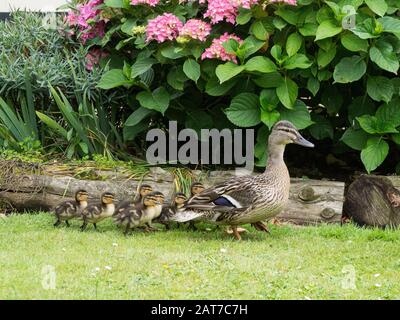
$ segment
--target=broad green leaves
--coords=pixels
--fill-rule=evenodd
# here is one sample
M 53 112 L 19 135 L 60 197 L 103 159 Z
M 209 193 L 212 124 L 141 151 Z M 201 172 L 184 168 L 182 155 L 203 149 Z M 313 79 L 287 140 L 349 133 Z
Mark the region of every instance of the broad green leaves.
M 383 16 L 386 12 L 388 8 L 388 6 L 385 0 L 365 0 L 365 2 L 371 10 L 380 16 Z
M 333 75 L 335 82 L 342 83 L 348 83 L 356 81 L 360 79 L 365 74 L 366 70 L 366 64 L 363 59 L 359 56 L 353 56 L 351 57 L 347 57 L 342 59 L 336 66 Z
M 380 138 L 370 138 L 367 142 L 367 147 L 361 151 L 361 159 L 366 169 L 369 173 L 374 170 L 380 165 L 381 165 L 384 160 L 387 156 L 389 151 L 389 145 L 385 141 Z
M 187 77 L 195 82 L 199 79 L 201 74 L 200 69 L 200 65 L 193 59 L 188 59 L 184 62 L 183 66 L 183 70 L 185 74 Z
M 290 78 L 286 77 L 282 82 L 276 89 L 277 97 L 278 95 L 279 99 L 284 106 L 289 109 L 292 109 L 297 98 L 298 94 L 298 87 L 296 83 L 292 80 Z
M 225 111 L 228 118 L 232 123 L 240 127 L 251 127 L 256 125 L 260 123 L 260 115 L 259 98 L 257 95 L 250 93 L 241 93 L 233 98 L 229 107 Z
M 216 74 L 220 82 L 221 83 L 222 83 L 234 77 L 242 72 L 245 68 L 244 66 L 240 66 L 232 62 L 227 62 L 227 63 L 219 65 L 216 69 Z
M 298 52 L 302 45 L 302 37 L 296 32 L 288 36 L 286 44 L 286 50 L 289 56 L 290 57 L 294 55 Z
M 332 37 L 338 34 L 342 31 L 342 27 L 338 25 L 336 21 L 332 20 L 325 20 L 319 25 L 317 29 L 315 41 L 324 39 Z
M 155 110 L 163 114 L 164 114 L 168 107 L 169 106 L 170 96 L 167 90 L 163 87 L 159 87 L 152 92 L 144 91 L 141 92 L 136 95 L 136 98 L 139 102 L 142 107 L 149 109 Z
M 393 50 L 393 48 L 391 44 L 382 40 L 376 42 L 375 46 L 371 47 L 370 52 L 369 51 L 371 60 L 377 64 L 381 68 L 390 72 L 397 74 L 399 67 L 399 59 L 396 54 Z
M 132 85 L 132 81 L 126 77 L 121 69 L 112 69 L 105 73 L 98 84 L 97 87 L 105 90 L 114 88 L 120 86 L 128 86 Z
M 268 58 L 263 56 L 257 56 L 248 60 L 245 66 L 246 71 L 253 72 L 269 73 L 272 72 L 276 71 L 277 69 L 276 65 Z
M 348 34 L 344 34 L 341 38 L 341 42 L 344 47 L 348 50 L 353 52 L 357 52 L 361 51 L 364 52 L 368 52 L 368 41 L 360 38 L 354 34 L 350 33 L 346 33 Z
M 367 82 L 367 92 L 370 97 L 376 101 L 383 101 L 388 103 L 391 100 L 394 93 L 394 88 L 393 84 L 388 78 L 381 76 L 375 76 L 377 77 L 369 76 Z

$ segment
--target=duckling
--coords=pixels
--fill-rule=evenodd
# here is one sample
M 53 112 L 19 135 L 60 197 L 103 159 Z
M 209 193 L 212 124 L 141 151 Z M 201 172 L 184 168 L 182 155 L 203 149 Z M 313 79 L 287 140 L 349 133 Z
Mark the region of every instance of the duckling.
M 152 221 L 157 219 L 161 214 L 163 208 L 164 200 L 165 202 L 165 197 L 162 192 L 156 191 L 153 192 L 149 194 L 151 194 L 155 197 L 158 203 L 155 208 L 157 210 L 155 210 L 153 218 L 148 222 L 147 222 L 146 226 L 147 226 L 149 230 L 159 230 L 156 228 L 152 227 L 151 222 L 152 224 Z
M 282 120 L 275 124 L 268 139 L 268 162 L 264 173 L 256 176 L 247 176 L 235 177 L 227 181 L 205 190 L 188 201 L 184 211 L 174 216 L 173 220 L 183 222 L 198 219 L 212 223 L 230 225 L 236 239 L 240 240 L 241 237 L 238 231 L 238 226 L 247 223 L 253 224 L 258 230 L 267 231 L 266 226 L 261 222 L 275 217 L 286 205 L 289 197 L 290 179 L 289 173 L 283 158 L 284 152 L 286 145 L 292 143 L 307 147 L 314 147 L 314 145 L 303 137 L 292 123 L 288 121 Z M 218 209 L 215 203 L 219 204 Z M 221 207 L 226 209 L 220 210 Z
M 138 193 L 136 194 L 134 198 L 133 203 L 141 203 L 144 196 L 148 194 L 153 191 L 152 187 L 150 185 L 146 184 L 141 184 L 143 185 L 140 185 Z M 119 203 L 115 212 L 116 213 L 118 212 L 120 208 L 124 208 L 128 206 L 132 203 L 132 200 L 124 200 Z
M 88 191 L 80 189 L 75 194 L 75 201 L 66 201 L 61 203 L 54 208 L 54 213 L 56 216 L 57 220 L 54 224 L 54 228 L 61 224 L 64 220 L 68 228 L 70 225 L 69 220 L 74 218 L 78 216 L 82 210 L 86 208 L 88 203 L 87 201 L 88 197 Z
M 174 195 L 172 204 L 163 205 L 162 211 L 160 216 L 156 219 L 156 222 L 158 222 L 164 225 L 168 231 L 170 228 L 170 222 L 169 224 L 170 217 L 174 216 L 175 214 L 181 210 L 183 210 L 183 208 L 188 199 L 186 195 L 183 193 L 179 192 Z
M 195 182 L 191 184 L 190 189 L 190 196 L 191 198 L 205 190 L 205 186 L 200 182 Z M 197 230 L 197 228 L 195 225 L 195 221 L 190 221 L 189 224 L 189 229 L 193 230 Z
M 88 223 L 93 223 L 94 228 L 97 229 L 97 223 L 113 215 L 115 210 L 114 200 L 114 196 L 111 192 L 106 192 L 102 194 L 100 203 L 92 204 L 88 206 L 81 212 L 80 216 L 83 220 L 83 223 L 81 227 L 82 231 L 86 229 Z
M 151 222 L 157 214 L 159 210 L 158 207 L 160 203 L 157 199 L 157 195 L 150 193 L 144 196 L 141 203 L 136 203 L 132 202 L 124 207 L 119 209 L 117 213 L 114 216 L 114 222 L 117 224 L 125 227 L 125 235 L 132 229 L 136 227 L 140 227 L 144 226 L 146 231 L 150 231 L 147 227 L 147 224 Z

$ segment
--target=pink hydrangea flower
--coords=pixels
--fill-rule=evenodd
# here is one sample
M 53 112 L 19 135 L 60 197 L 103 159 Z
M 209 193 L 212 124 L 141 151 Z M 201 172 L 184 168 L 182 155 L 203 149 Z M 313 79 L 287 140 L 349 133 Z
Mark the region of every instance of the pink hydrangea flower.
M 206 13 L 205 11 L 204 17 L 208 17 L 211 19 L 211 23 L 214 24 L 224 20 L 230 23 L 235 24 L 236 20 L 236 16 L 238 15 L 238 10 L 240 7 L 250 9 L 251 5 L 256 4 L 259 0 L 208 0 L 208 7 Z
M 100 60 L 101 59 L 107 57 L 109 54 L 98 48 L 93 48 L 92 50 L 91 48 L 86 56 L 86 69 L 91 71 L 92 69 L 93 71 L 94 66 L 99 64 Z
M 210 33 L 212 28 L 210 24 L 203 21 L 199 19 L 189 19 L 185 24 L 179 31 L 179 36 L 184 37 L 195 39 L 202 41 L 205 41 Z
M 229 40 L 229 39 L 233 39 L 239 42 L 239 43 L 243 43 L 243 40 L 233 34 L 224 33 L 221 37 L 218 38 L 213 40 L 211 46 L 205 50 L 201 57 L 202 60 L 207 59 L 218 59 L 224 61 L 232 61 L 237 64 L 236 54 L 227 53 L 224 47 L 223 48 L 223 43 Z
M 270 0 L 270 3 L 274 3 L 281 2 L 291 5 L 296 6 L 297 4 L 297 0 Z
M 131 5 L 137 5 L 144 4 L 148 5 L 152 7 L 154 7 L 158 4 L 160 0 L 131 0 Z
M 68 13 L 68 14 L 65 19 L 65 20 L 68 24 L 68 25 L 72 27 L 77 25 L 78 21 L 78 16 L 76 14 L 73 10 L 70 10 Z
M 146 29 L 146 41 L 148 42 L 152 40 L 156 40 L 157 42 L 161 43 L 167 40 L 174 40 L 178 35 L 180 30 L 183 26 L 182 22 L 174 15 L 170 13 L 165 13 L 162 15 L 160 15 L 153 19 L 148 21 Z
M 94 27 L 90 27 L 87 29 L 82 31 L 81 35 L 81 39 L 84 44 L 85 44 L 87 40 L 97 38 L 95 37 L 103 38 L 105 34 L 105 22 L 103 21 L 98 21 L 100 22 L 96 23 Z

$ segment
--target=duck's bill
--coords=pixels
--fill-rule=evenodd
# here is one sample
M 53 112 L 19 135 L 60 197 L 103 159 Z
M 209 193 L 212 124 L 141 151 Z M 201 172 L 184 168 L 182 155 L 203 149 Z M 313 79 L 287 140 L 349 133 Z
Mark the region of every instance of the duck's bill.
M 302 146 L 307 147 L 313 148 L 314 146 L 315 145 L 301 136 L 299 135 L 297 139 L 294 142 L 294 143 Z

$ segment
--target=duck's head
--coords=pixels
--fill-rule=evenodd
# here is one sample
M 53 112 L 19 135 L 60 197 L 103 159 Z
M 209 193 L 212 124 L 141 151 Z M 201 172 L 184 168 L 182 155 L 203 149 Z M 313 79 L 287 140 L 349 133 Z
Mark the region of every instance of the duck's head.
M 151 186 L 147 184 L 142 184 L 139 189 L 139 193 L 141 198 L 142 198 L 146 195 L 152 192 L 153 190 Z
M 106 192 L 102 194 L 101 199 L 102 204 L 106 205 L 114 203 L 113 202 L 115 197 L 113 196 L 115 195 L 109 192 Z
M 198 194 L 202 192 L 205 188 L 203 184 L 199 182 L 196 182 L 192 183 L 192 184 L 190 188 L 191 196 L 197 195 Z
M 292 143 L 300 145 L 306 147 L 314 147 L 314 144 L 307 140 L 301 135 L 297 129 L 290 121 L 283 120 L 276 123 L 273 128 L 269 137 L 268 142 L 269 145 L 286 145 Z
M 178 207 L 183 205 L 188 199 L 184 193 L 179 192 L 175 194 L 174 199 L 175 205 L 178 206 Z
M 158 191 L 153 191 L 155 192 L 149 193 L 156 197 L 158 203 L 161 205 L 164 203 L 165 199 L 165 197 L 163 193 Z
M 83 202 L 87 201 L 88 197 L 88 192 L 86 190 L 80 189 L 82 190 L 78 190 L 75 194 L 75 200 L 78 202 Z
M 156 205 L 160 205 L 160 203 L 157 199 L 157 197 L 152 193 L 146 194 L 143 198 L 142 202 L 144 207 L 148 208 L 158 206 Z

